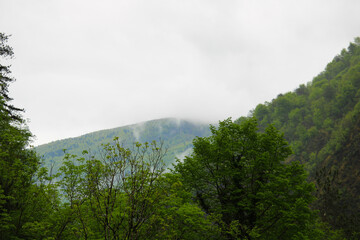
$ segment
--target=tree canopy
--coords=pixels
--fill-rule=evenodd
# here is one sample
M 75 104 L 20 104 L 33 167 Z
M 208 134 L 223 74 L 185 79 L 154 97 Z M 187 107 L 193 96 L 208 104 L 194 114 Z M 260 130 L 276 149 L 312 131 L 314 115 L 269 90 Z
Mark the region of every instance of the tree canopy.
M 299 163 L 293 162 L 285 165 L 285 160 L 292 152 L 282 135 L 271 125 L 262 133 L 258 131 L 256 118 L 244 120 L 241 124 L 233 123 L 230 119 L 220 122 L 219 128 L 211 127 L 212 136 L 194 139 L 194 153 L 175 166 L 176 171 L 181 175 L 185 184 L 190 188 L 203 210 L 209 215 L 218 216 L 217 224 L 223 229 L 222 236 L 233 239 L 316 239 L 316 232 L 314 226 L 315 213 L 308 207 L 313 200 L 312 193 L 314 186 L 306 181 L 306 174 L 303 168 Z

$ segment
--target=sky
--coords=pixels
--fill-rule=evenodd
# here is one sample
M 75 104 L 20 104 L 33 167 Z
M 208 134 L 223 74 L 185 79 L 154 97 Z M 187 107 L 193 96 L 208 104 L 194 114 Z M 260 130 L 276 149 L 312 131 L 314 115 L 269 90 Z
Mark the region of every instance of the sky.
M 38 145 L 60 139 L 77 136 L 94 131 L 122 126 L 159 118 L 174 117 L 213 123 L 230 117 L 234 119 L 246 115 L 260 103 L 269 102 L 279 94 L 295 90 L 299 85 L 308 83 L 325 68 L 327 63 L 360 34 L 360 0 L 228 0 L 224 1 L 202 0 L 101 0 L 0 0 L 0 32 L 11 35 L 8 44 L 14 48 L 15 57 L 10 60 L 12 75 L 17 81 L 10 86 L 10 94 L 14 99 L 13 104 L 24 109 L 29 128 L 36 137 L 33 144 Z

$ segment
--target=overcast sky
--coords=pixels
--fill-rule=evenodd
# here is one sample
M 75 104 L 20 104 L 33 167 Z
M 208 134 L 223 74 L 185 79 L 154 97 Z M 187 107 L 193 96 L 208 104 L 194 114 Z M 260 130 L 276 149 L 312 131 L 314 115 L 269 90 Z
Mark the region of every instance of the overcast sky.
M 226 1 L 192 0 L 164 1 L 138 0 L 0 0 L 0 32 L 13 35 L 8 43 L 14 48 L 15 58 L 11 60 L 13 76 L 18 80 L 10 87 L 10 94 L 14 99 L 14 105 L 25 108 L 30 129 L 36 136 L 35 145 L 59 139 L 76 136 L 97 130 L 111 128 L 164 117 L 175 117 L 214 122 L 230 117 L 236 118 L 245 115 L 259 103 L 270 101 L 280 93 L 292 91 L 302 83 L 306 83 L 323 70 L 328 62 L 360 34 L 360 1 L 356 0 L 285 0 L 281 1 L 261 0 Z

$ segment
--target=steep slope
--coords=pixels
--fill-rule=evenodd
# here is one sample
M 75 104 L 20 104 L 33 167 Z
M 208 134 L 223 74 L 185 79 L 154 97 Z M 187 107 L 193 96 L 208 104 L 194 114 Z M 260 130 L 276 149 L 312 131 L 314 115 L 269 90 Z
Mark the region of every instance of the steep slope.
M 318 188 L 317 196 L 318 200 L 315 205 L 320 211 L 322 218 L 336 228 L 343 229 L 349 237 L 357 231 L 355 226 L 360 226 L 360 207 L 359 203 L 360 195 L 360 179 L 359 175 L 360 165 L 360 77 L 360 38 L 356 38 L 354 43 L 350 43 L 349 47 L 345 49 L 328 64 L 325 70 L 306 85 L 301 85 L 295 91 L 281 94 L 270 102 L 258 105 L 250 114 L 259 120 L 261 131 L 269 124 L 273 124 L 282 132 L 291 145 L 294 153 L 288 161 L 297 160 L 305 164 L 310 172 L 310 179 L 316 183 Z
M 313 169 L 315 165 L 341 146 L 345 140 L 344 136 L 347 134 L 350 128 L 354 123 L 359 108 L 360 88 L 360 39 L 357 39 L 355 43 L 351 43 L 348 50 L 344 50 L 327 65 L 326 69 L 306 85 L 302 85 L 293 92 L 289 92 L 285 94 L 281 94 L 270 102 L 263 104 L 259 104 L 252 112 L 252 116 L 256 117 L 259 121 L 261 128 L 263 128 L 268 124 L 273 124 L 280 130 L 284 132 L 285 136 L 293 148 L 294 154 L 293 158 L 309 165 L 309 169 Z
M 164 160 L 168 164 L 172 163 L 176 157 L 180 158 L 191 150 L 192 146 L 192 140 L 197 136 L 201 137 L 210 135 L 209 125 L 206 124 L 170 118 L 164 119 L 154 120 L 132 125 L 89 133 L 78 137 L 61 140 L 38 146 L 35 150 L 39 155 L 43 157 L 45 163 L 48 167 L 51 163 L 55 164 L 54 169 L 56 170 L 60 166 L 64 153 L 64 148 L 69 153 L 81 156 L 82 151 L 91 149 L 92 153 L 93 152 L 100 148 L 102 144 L 111 143 L 115 137 L 119 137 L 120 141 L 126 146 L 130 146 L 133 142 L 140 142 L 163 141 L 167 152 L 166 156 Z

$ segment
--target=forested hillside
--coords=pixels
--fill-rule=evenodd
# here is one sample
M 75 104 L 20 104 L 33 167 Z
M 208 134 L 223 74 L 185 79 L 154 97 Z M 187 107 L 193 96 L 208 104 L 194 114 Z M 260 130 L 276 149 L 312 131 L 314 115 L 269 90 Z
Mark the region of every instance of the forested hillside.
M 142 142 L 163 141 L 164 146 L 167 150 L 164 160 L 167 165 L 174 162 L 176 157 L 180 158 L 187 154 L 189 154 L 192 148 L 192 140 L 197 136 L 199 137 L 210 136 L 209 124 L 171 118 L 164 119 L 154 120 L 132 125 L 111 129 L 98 131 L 81 136 L 57 141 L 35 147 L 36 152 L 43 158 L 46 166 L 50 166 L 54 162 L 54 170 L 57 170 L 60 166 L 64 155 L 64 149 L 68 153 L 75 154 L 80 156 L 83 150 L 90 150 L 94 152 L 94 153 L 101 148 L 101 144 L 105 144 L 113 141 L 114 137 L 118 137 L 124 146 L 128 147 L 135 142 Z
M 324 71 L 314 78 L 312 82 L 300 85 L 295 91 L 281 94 L 270 102 L 260 104 L 252 111 L 251 115 L 257 118 L 261 129 L 265 128 L 268 124 L 272 124 L 283 133 L 293 150 L 294 154 L 290 156 L 289 161 L 297 160 L 306 165 L 310 173 L 310 180 L 315 182 L 318 188 L 317 193 L 318 200 L 315 205 L 320 211 L 320 216 L 335 227 L 345 229 L 349 236 L 354 231 L 358 231 L 360 224 L 360 153 L 359 149 L 360 143 L 360 37 L 353 42 L 330 62 Z

